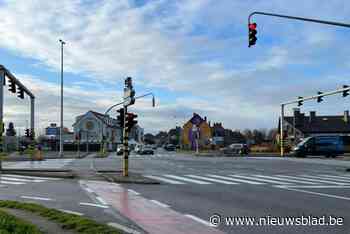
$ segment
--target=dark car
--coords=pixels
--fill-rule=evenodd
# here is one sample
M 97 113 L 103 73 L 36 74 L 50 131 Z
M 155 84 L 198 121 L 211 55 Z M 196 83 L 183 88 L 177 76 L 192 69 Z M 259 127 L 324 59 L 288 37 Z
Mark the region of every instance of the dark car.
M 222 151 L 225 154 L 231 154 L 246 155 L 250 152 L 249 147 L 248 148 L 247 144 L 243 144 L 239 143 L 240 144 L 232 144 L 227 147 L 223 148 Z
M 168 151 L 175 151 L 176 150 L 176 146 L 172 144 L 169 144 L 165 145 L 164 149 Z
M 123 155 L 123 151 L 124 153 L 123 148 L 124 147 L 118 147 L 117 149 L 117 153 L 116 151 L 117 155 Z

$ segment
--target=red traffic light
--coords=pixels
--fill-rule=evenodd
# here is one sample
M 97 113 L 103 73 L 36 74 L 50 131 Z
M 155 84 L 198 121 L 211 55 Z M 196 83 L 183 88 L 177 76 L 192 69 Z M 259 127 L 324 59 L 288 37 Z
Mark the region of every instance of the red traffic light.
M 248 27 L 250 28 L 248 29 L 255 30 L 257 28 L 257 24 L 255 23 L 249 23 Z

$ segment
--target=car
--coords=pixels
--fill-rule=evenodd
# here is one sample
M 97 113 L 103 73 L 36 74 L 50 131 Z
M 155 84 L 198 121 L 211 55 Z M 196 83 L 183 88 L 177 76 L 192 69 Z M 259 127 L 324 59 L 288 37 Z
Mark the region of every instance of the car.
M 146 154 L 152 154 L 152 155 L 154 154 L 154 150 L 153 150 L 152 146 L 146 145 L 142 147 L 139 153 L 143 155 Z
M 123 150 L 123 146 L 119 146 L 117 149 L 117 153 L 116 151 L 117 155 L 122 155 L 124 151 Z
M 220 150 L 225 154 L 232 154 L 247 155 L 249 152 L 250 151 L 248 146 L 247 144 L 239 143 L 235 143 L 228 146 Z
M 164 149 L 168 151 L 175 151 L 176 150 L 176 146 L 172 144 L 169 144 L 165 145 Z

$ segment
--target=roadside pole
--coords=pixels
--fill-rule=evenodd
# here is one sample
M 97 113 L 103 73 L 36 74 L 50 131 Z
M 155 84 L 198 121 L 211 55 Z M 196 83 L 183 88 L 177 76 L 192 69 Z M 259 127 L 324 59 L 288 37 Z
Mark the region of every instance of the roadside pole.
M 284 127 L 284 104 L 281 105 L 281 110 L 280 125 L 280 153 L 283 158 L 284 154 L 284 148 L 283 135 L 284 131 L 282 130 L 284 130 L 283 125 Z
M 127 177 L 128 175 L 128 158 L 129 154 L 128 143 L 128 131 L 126 129 L 126 122 L 127 110 L 127 106 L 124 106 L 124 118 L 123 135 L 123 176 Z

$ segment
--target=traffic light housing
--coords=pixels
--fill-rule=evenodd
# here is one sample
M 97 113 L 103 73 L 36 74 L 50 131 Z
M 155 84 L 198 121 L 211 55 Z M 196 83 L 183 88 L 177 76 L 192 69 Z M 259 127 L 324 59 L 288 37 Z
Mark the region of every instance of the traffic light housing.
M 25 135 L 26 137 L 30 137 L 30 130 L 28 129 L 25 130 Z
M 323 96 L 319 96 L 318 98 L 317 96 L 317 102 L 319 103 L 323 101 Z M 320 95 L 323 93 L 321 92 L 316 93 L 319 95 Z
M 249 31 L 249 43 L 248 47 L 250 47 L 256 44 L 257 38 L 256 36 L 257 32 L 256 27 L 257 29 L 257 24 L 255 23 L 249 23 L 248 27 Z
M 298 99 L 300 99 L 298 102 L 298 106 L 302 106 L 303 104 L 303 97 L 299 96 Z
M 35 136 L 35 133 L 33 129 L 30 129 L 30 135 L 29 136 L 31 140 L 34 140 Z
M 124 108 L 122 108 L 116 111 L 120 114 L 117 116 L 117 120 L 120 127 L 123 128 L 124 126 Z
M 7 89 L 13 93 L 16 93 L 16 85 L 14 80 L 10 80 L 9 85 L 9 89 Z
M 24 99 L 24 90 L 20 88 L 19 88 L 17 93 L 18 95 L 16 96 L 22 99 Z
M 137 124 L 137 119 L 136 121 L 137 115 L 132 113 L 127 113 L 126 117 L 125 128 L 126 126 L 126 131 L 129 132 L 131 131 L 131 128 Z
M 343 91 L 342 96 L 345 97 L 349 95 L 349 90 L 345 90 L 347 91 Z M 343 89 L 345 89 L 349 87 L 348 85 L 343 85 Z

